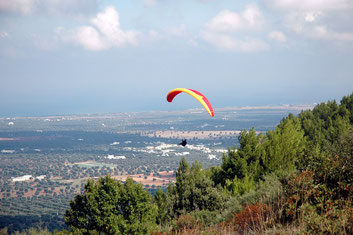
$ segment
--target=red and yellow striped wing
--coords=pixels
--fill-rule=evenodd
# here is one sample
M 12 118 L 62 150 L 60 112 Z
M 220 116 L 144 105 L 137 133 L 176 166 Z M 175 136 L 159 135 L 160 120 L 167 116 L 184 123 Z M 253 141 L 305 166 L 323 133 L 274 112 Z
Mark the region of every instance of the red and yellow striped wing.
M 175 96 L 182 92 L 184 92 L 190 95 L 200 102 L 207 111 L 212 118 L 214 116 L 214 112 L 213 108 L 207 98 L 201 93 L 197 91 L 192 89 L 181 88 L 177 88 L 170 91 L 167 96 L 167 100 L 168 102 L 172 102 Z

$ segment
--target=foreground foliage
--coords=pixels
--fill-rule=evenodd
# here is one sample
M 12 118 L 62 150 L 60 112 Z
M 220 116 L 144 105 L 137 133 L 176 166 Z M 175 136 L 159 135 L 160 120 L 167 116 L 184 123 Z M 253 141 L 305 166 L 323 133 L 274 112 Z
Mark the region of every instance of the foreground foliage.
M 184 234 L 205 232 L 218 234 L 227 233 L 322 233 L 335 234 L 353 234 L 353 228 L 353 109 L 353 94 L 343 98 L 340 104 L 334 102 L 323 103 L 317 106 L 311 111 L 302 112 L 298 117 L 290 115 L 282 120 L 275 130 L 268 132 L 264 135 L 257 135 L 254 129 L 247 131 L 242 131 L 239 137 L 240 148 L 229 149 L 228 154 L 224 155 L 222 165 L 211 169 L 211 177 L 216 185 L 220 185 L 235 198 L 242 208 L 234 207 L 233 216 L 225 216 L 223 221 L 215 225 L 209 224 L 208 228 L 204 229 L 194 215 L 195 222 L 192 226 L 190 218 L 183 216 L 181 221 L 187 221 L 187 224 L 182 226 L 179 219 L 178 231 Z M 277 185 L 276 189 L 272 188 L 267 193 L 262 186 Z M 277 184 L 267 183 L 272 181 L 281 183 Z
M 89 180 L 85 186 L 85 190 L 83 194 L 77 195 L 74 200 L 70 202 L 70 209 L 65 212 L 65 221 L 74 233 L 85 233 L 94 231 L 98 232 L 102 232 L 106 234 L 115 234 L 119 233 L 128 234 L 146 234 L 155 228 L 156 212 L 156 208 L 152 203 L 151 196 L 143 189 L 141 184 L 137 184 L 129 177 L 124 185 L 108 176 L 99 179 L 96 183 L 94 180 Z

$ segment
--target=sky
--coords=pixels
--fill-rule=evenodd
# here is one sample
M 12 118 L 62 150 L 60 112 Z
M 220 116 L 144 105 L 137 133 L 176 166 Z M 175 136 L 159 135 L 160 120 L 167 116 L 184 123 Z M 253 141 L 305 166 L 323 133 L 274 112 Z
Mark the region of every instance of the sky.
M 203 107 L 187 94 L 179 95 L 171 104 L 166 101 L 167 92 L 177 87 L 190 88 L 202 92 L 210 101 L 214 108 L 288 104 L 309 104 L 341 99 L 345 95 L 350 95 L 353 91 L 353 0 L 258 0 L 253 1 L 229 0 L 71 0 L 0 0 L 0 117 L 132 112 L 137 111 L 190 109 Z

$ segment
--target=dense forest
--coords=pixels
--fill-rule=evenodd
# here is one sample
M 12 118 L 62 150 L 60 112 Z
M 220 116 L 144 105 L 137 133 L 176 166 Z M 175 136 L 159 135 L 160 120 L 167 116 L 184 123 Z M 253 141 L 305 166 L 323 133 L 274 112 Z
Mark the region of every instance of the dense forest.
M 57 234 L 174 234 L 224 234 L 271 233 L 306 233 L 353 234 L 353 226 L 353 94 L 342 98 L 341 102 L 331 101 L 317 105 L 314 109 L 301 112 L 298 116 L 289 115 L 280 122 L 275 129 L 262 134 L 257 134 L 254 129 L 243 130 L 239 136 L 239 145 L 228 149 L 228 153 L 224 154 L 221 165 L 205 169 L 196 161 L 190 165 L 183 157 L 176 172 L 176 182 L 169 185 L 166 191 L 158 190 L 153 196 L 140 185 L 128 178 L 125 182 L 116 181 L 108 175 L 97 180 L 87 180 L 83 193 L 79 194 L 70 202 L 70 206 L 64 215 L 65 223 L 69 229 L 55 232 Z M 51 234 L 44 228 L 34 228 L 17 234 Z M 8 229 L 4 228 L 0 233 L 6 234 Z

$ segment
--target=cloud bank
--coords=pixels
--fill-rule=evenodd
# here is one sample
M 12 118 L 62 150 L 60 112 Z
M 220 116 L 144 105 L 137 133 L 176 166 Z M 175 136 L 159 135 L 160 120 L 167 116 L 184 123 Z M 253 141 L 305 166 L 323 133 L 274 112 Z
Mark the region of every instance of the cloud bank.
M 107 6 L 102 12 L 98 13 L 95 17 L 90 20 L 90 25 L 83 26 L 70 30 L 65 29 L 61 27 L 57 28 L 56 32 L 60 39 L 66 42 L 74 43 L 80 45 L 89 50 L 97 51 L 109 49 L 115 47 L 135 46 L 138 45 L 138 37 L 140 33 L 134 30 L 122 30 L 120 23 L 120 17 L 118 12 L 114 6 Z
M 40 14 L 45 14 L 49 15 L 53 14 L 66 15 L 72 15 L 92 13 L 96 10 L 98 5 L 96 0 L 0 0 L 0 13 L 15 14 L 29 15 Z
M 270 47 L 266 42 L 261 39 L 255 38 L 252 36 L 251 32 L 262 31 L 265 21 L 263 15 L 256 5 L 251 4 L 246 6 L 242 12 L 235 12 L 228 10 L 223 10 L 205 24 L 204 28 L 201 32 L 201 38 L 212 45 L 222 50 L 230 51 L 247 52 L 261 51 L 269 49 Z
M 264 0 L 262 1 L 268 8 L 273 10 L 273 13 L 278 14 L 283 18 L 283 24 L 285 28 L 295 33 L 299 36 L 314 40 L 352 41 L 353 39 L 353 35 L 350 21 L 351 23 L 353 20 L 353 1 L 349 0 L 295 0 Z
M 133 3 L 142 5 L 140 14 L 133 11 L 126 13 L 133 19 L 150 19 L 151 24 L 136 23 L 136 29 L 126 29 L 121 24 L 119 13 L 115 6 L 105 7 L 98 11 L 101 1 L 89 0 L 0 0 L 0 13 L 4 20 L 0 28 L 0 39 L 20 37 L 25 38 L 37 48 L 48 51 L 52 48 L 60 49 L 60 43 L 73 44 L 91 51 L 99 51 L 125 47 L 146 45 L 158 47 L 160 42 L 168 42 L 164 45 L 181 45 L 201 48 L 205 46 L 224 52 L 239 52 L 243 53 L 267 51 L 278 45 L 282 46 L 286 43 L 286 48 L 293 46 L 297 41 L 314 42 L 320 40 L 332 45 L 349 45 L 353 40 L 353 30 L 351 26 L 353 19 L 353 0 L 259 0 L 257 4 L 246 4 L 234 11 L 233 4 L 223 4 L 227 7 L 204 13 L 197 13 L 200 17 L 194 17 L 196 11 L 185 10 L 183 5 L 171 1 L 143 0 Z M 195 0 L 188 3 L 204 7 L 208 4 L 217 6 L 216 1 L 204 0 Z M 172 19 L 163 11 L 167 9 L 181 17 Z M 120 6 L 119 11 L 131 10 L 128 2 Z M 41 17 L 49 20 L 40 23 Z M 17 20 L 23 27 L 15 26 Z M 7 44 L 15 44 L 17 40 L 13 40 Z M 159 10 L 158 5 L 162 5 L 164 7 Z M 54 36 L 47 32 L 55 32 Z M 52 46 L 55 41 L 58 45 Z M 53 26 L 47 26 L 52 22 Z M 38 29 L 43 25 L 42 30 Z

